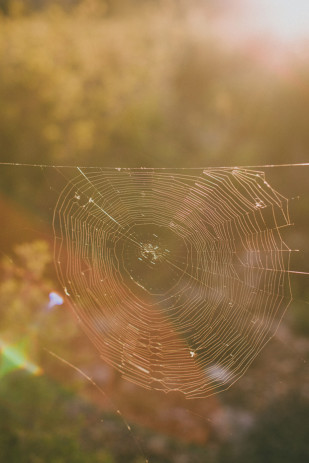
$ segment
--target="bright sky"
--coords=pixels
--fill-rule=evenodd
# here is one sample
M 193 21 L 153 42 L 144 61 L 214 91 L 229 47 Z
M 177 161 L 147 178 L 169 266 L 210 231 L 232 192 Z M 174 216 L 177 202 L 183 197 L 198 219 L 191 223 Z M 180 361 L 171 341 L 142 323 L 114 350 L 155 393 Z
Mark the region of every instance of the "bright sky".
M 309 38 L 309 0 L 247 0 L 244 4 L 245 16 L 248 16 L 249 22 L 256 31 L 268 34 L 280 40 L 292 42 L 301 39 Z
M 261 61 L 263 65 L 268 65 L 278 70 L 290 57 L 301 56 L 305 57 L 309 43 L 309 0 L 221 0 L 220 6 L 221 8 L 217 18 L 213 23 L 212 31 L 225 46 L 232 47 L 236 46 L 251 51 L 253 57 Z

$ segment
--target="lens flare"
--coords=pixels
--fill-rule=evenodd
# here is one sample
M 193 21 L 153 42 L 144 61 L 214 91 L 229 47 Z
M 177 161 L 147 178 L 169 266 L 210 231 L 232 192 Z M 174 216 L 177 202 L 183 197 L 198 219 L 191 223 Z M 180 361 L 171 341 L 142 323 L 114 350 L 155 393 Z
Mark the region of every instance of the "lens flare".
M 58 306 L 63 304 L 63 299 L 60 295 L 55 292 L 51 292 L 49 295 L 49 302 L 48 307 L 49 309 L 55 306 Z
M 41 368 L 37 365 L 33 363 L 28 359 L 26 351 L 27 340 L 23 340 L 15 344 L 9 344 L 0 339 L 0 352 L 1 356 L 0 367 L 0 378 L 15 370 L 21 369 L 25 370 L 34 375 L 39 375 L 43 372 Z

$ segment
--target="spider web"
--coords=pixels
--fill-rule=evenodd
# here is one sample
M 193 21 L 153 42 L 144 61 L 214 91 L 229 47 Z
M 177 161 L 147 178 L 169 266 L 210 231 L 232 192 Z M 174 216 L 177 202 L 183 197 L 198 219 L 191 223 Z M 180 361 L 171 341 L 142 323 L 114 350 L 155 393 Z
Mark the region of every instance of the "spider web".
M 268 184 L 262 172 L 238 168 L 182 170 L 78 168 L 76 177 L 68 183 L 60 195 L 54 213 L 55 263 L 59 279 L 84 329 L 106 362 L 118 370 L 126 379 L 146 388 L 165 391 L 179 391 L 189 398 L 202 398 L 227 389 L 242 376 L 257 355 L 275 333 L 281 319 L 291 300 L 289 273 L 290 248 L 285 244 L 280 234 L 280 229 L 290 225 L 288 201 Z

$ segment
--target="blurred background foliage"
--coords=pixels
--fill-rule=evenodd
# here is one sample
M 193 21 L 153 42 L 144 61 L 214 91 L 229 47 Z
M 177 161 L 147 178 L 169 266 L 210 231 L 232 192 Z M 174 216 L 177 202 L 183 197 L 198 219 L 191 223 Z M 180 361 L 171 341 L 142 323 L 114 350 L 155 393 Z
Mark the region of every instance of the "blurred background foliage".
M 0 40 L 1 102 L 0 118 L 2 157 L 22 162 L 29 161 L 93 165 L 168 166 L 181 165 L 194 166 L 220 165 L 232 156 L 237 164 L 268 163 L 270 157 L 274 163 L 293 162 L 306 155 L 309 140 L 306 119 L 309 97 L 308 82 L 309 64 L 295 55 L 293 63 L 283 64 L 275 71 L 271 64 L 262 66 L 254 57 L 254 43 L 238 50 L 222 47 L 208 31 L 207 24 L 214 14 L 205 7 L 190 14 L 183 8 L 184 2 L 164 2 L 148 1 L 149 8 L 141 8 L 141 2 L 135 1 L 137 7 L 128 9 L 132 14 L 125 14 L 127 2 L 93 0 L 61 2 L 71 9 L 60 8 L 60 2 L 30 0 L 21 2 L 12 0 L 4 2 L 3 11 L 19 11 L 18 4 L 26 10 L 1 16 Z M 198 24 L 194 15 L 200 14 L 204 20 L 204 27 Z
M 275 164 L 301 162 L 308 160 L 309 61 L 307 44 L 286 54 L 264 37 L 245 41 L 238 47 L 215 26 L 228 2 L 160 0 L 0 0 L 0 156 L 2 162 L 11 162 L 60 165 L 146 167 L 183 167 Z M 67 359 L 95 377 L 137 427 L 135 432 L 140 436 L 151 462 L 195 463 L 237 461 L 303 463 L 309 456 L 305 430 L 309 396 L 307 371 L 309 323 L 307 279 L 301 276 L 293 281 L 294 303 L 284 320 L 276 341 L 266 348 L 237 387 L 217 398 L 187 406 L 182 399 L 149 394 L 122 382 L 118 375 L 101 362 L 66 306 L 50 310 L 48 296 L 51 291 L 60 291 L 52 265 L 52 210 L 61 188 L 47 169 L 2 168 L 0 206 L 3 219 L 1 232 L 0 337 L 0 460 L 14 462 L 139 462 L 144 460 L 123 424 L 111 414 L 116 410 L 95 394 L 92 387 L 73 370 L 52 358 L 44 349 L 57 350 Z M 266 173 L 271 185 L 290 198 L 300 196 L 300 200 L 293 200 L 292 218 L 297 225 L 286 234 L 289 244 L 301 250 L 292 262 L 295 269 L 308 270 L 308 169 L 278 170 Z

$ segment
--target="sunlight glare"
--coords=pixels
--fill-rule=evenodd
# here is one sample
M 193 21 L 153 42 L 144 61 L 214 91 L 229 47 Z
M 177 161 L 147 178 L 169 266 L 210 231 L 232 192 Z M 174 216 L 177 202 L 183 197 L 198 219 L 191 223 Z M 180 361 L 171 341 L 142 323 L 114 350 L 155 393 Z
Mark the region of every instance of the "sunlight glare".
M 255 30 L 271 36 L 275 39 L 285 42 L 293 42 L 305 39 L 309 37 L 309 4 L 308 0 L 253 0 L 253 7 L 250 14 L 251 18 L 250 19 Z M 247 4 L 247 12 L 250 5 Z

